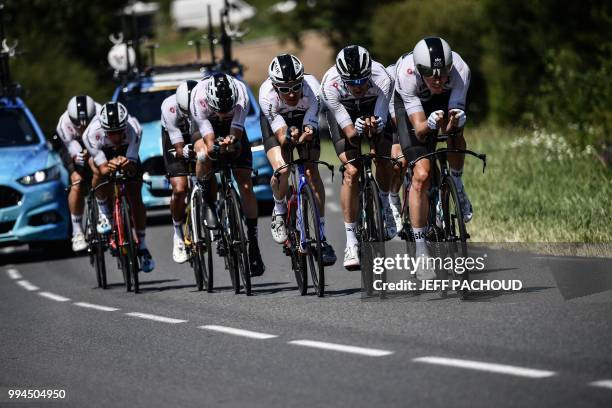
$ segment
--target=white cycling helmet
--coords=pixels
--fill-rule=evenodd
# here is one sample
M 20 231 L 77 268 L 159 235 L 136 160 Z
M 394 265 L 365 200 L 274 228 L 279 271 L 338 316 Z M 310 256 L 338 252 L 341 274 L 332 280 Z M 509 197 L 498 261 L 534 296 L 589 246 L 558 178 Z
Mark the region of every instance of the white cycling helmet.
M 286 83 L 301 81 L 304 76 L 304 68 L 302 63 L 296 56 L 289 54 L 282 54 L 275 57 L 270 64 L 268 72 L 270 78 L 273 84 Z
M 371 75 L 372 64 L 372 60 L 368 51 L 363 47 L 356 45 L 351 45 L 342 49 L 338 54 L 335 62 L 336 68 L 342 79 L 346 81 L 356 81 L 369 79 Z
M 180 110 L 184 115 L 188 115 L 189 113 L 191 101 L 191 92 L 198 82 L 194 80 L 185 80 L 177 87 L 176 94 L 176 98 L 177 104 Z
M 450 46 L 444 39 L 437 37 L 429 37 L 421 40 L 417 43 L 413 51 L 413 57 L 415 66 L 421 75 L 426 77 L 437 76 L 447 76 L 452 68 L 452 52 Z
M 107 102 L 102 108 L 100 114 L 100 120 L 103 130 L 112 132 L 119 131 L 126 129 L 128 121 L 128 112 L 125 106 L 118 102 Z
M 86 95 L 79 95 L 71 98 L 67 107 L 68 115 L 72 123 L 76 126 L 87 126 L 96 115 L 96 106 L 94 100 L 90 97 Z
M 233 78 L 228 75 L 221 73 L 216 73 L 206 79 L 205 88 L 205 97 L 208 105 L 216 112 L 224 113 L 232 110 L 236 105 L 238 97 L 238 91 Z

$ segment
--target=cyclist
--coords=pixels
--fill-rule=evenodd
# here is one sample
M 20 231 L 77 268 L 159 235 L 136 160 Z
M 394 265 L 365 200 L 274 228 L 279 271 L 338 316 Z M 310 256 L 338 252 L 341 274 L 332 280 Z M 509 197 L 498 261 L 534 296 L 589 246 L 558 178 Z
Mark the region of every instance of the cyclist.
M 167 174 L 172 188 L 172 196 L 170 206 L 174 229 L 173 246 L 173 260 L 178 263 L 185 263 L 188 258 L 184 243 L 183 228 L 185 213 L 187 186 L 187 168 L 185 160 L 194 157 L 205 158 L 205 147 L 199 131 L 195 130 L 189 115 L 192 92 L 198 82 L 194 80 L 185 80 L 178 86 L 175 94 L 168 97 L 164 100 L 161 107 L 162 143 Z M 214 224 L 214 216 L 211 209 L 207 207 L 208 213 L 206 217 L 209 225 Z M 173 146 L 177 152 L 174 156 L 168 152 Z M 201 160 L 196 163 L 196 172 L 201 166 Z
M 67 109 L 60 117 L 56 129 L 56 133 L 63 143 L 63 147 L 60 153 L 64 164 L 70 175 L 71 188 L 68 197 L 68 202 L 71 215 L 72 229 L 72 248 L 75 253 L 87 249 L 87 244 L 82 227 L 82 222 L 84 207 L 85 188 L 79 182 L 84 179 L 91 179 L 91 172 L 87 164 L 89 156 L 83 144 L 82 137 L 89 123 L 99 114 L 101 106 L 90 97 L 86 95 L 79 95 L 71 98 L 68 103 Z
M 118 170 L 123 170 L 126 175 L 134 176 L 134 182 L 126 184 L 126 192 L 132 207 L 136 231 L 139 241 L 138 254 L 143 272 L 149 272 L 154 269 L 155 263 L 146 245 L 146 210 L 142 201 L 141 190 L 142 170 L 138 155 L 138 151 L 141 141 L 142 131 L 137 120 L 129 115 L 124 105 L 118 102 L 108 102 L 102 106 L 99 117 L 88 126 L 83 138 L 88 151 L 93 159 L 92 170 L 99 175 L 99 180 Z M 99 220 L 97 228 L 100 233 L 105 234 L 110 232 L 111 228 L 109 221 L 112 215 L 109 205 L 109 200 L 113 194 L 111 185 L 106 185 L 96 191 L 96 199 L 100 209 Z
M 375 149 L 379 154 L 390 154 L 392 141 L 390 135 L 383 132 L 388 118 L 388 107 L 392 90 L 390 78 L 383 65 L 372 60 L 367 50 L 361 46 L 351 45 L 342 49 L 337 55 L 335 65 L 326 72 L 321 85 L 321 94 L 327 108 L 327 118 L 332 139 L 337 155 L 343 163 L 356 157 L 360 151 L 360 137 L 365 134 L 383 136 L 377 138 Z M 360 268 L 358 242 L 355 233 L 358 208 L 358 180 L 359 174 L 358 167 L 347 164 L 341 190 L 341 201 L 347 238 L 344 259 L 344 267 L 351 270 Z M 385 214 L 386 231 L 388 236 L 395 235 L 393 218 L 388 208 L 388 184 L 393 175 L 392 164 L 382 160 L 377 162 L 376 178 L 381 188 L 381 196 Z
M 248 167 L 252 167 L 252 154 L 244 126 L 245 121 L 249 108 L 249 102 L 247 88 L 242 82 L 222 73 L 216 73 L 199 82 L 192 92 L 191 116 L 195 126 L 204 139 L 206 154 L 198 154 L 199 169 L 197 169 L 199 178 L 213 169 L 213 163 L 218 159 L 220 154 L 229 153 L 235 149 L 232 161 L 237 165 Z M 253 277 L 263 275 L 265 268 L 258 245 L 257 234 L 257 203 L 252 184 L 250 169 L 242 168 L 233 169 L 233 175 L 237 183 L 242 203 L 242 208 L 246 218 L 247 236 L 249 243 L 248 253 L 251 273 Z M 209 179 L 202 182 L 205 189 L 210 192 L 217 185 Z M 209 208 L 215 209 L 214 195 L 210 194 L 205 197 Z
M 311 142 L 309 151 L 305 151 L 304 145 L 298 146 L 298 153 L 301 158 L 318 160 L 320 156 L 319 122 L 320 84 L 313 75 L 304 74 L 303 63 L 296 57 L 289 54 L 283 54 L 273 58 L 268 71 L 269 77 L 261 86 L 259 92 L 259 101 L 262 112 L 260 119 L 264 145 L 268 159 L 275 171 L 289 160 L 289 139 L 296 144 L 299 140 Z M 286 193 L 287 195 L 289 174 L 286 168 L 281 173 L 279 178 L 272 177 L 271 184 L 275 205 L 272 215 L 271 229 L 273 239 L 278 243 L 283 244 L 288 239 L 284 219 L 287 212 Z M 336 261 L 336 256 L 332 247 L 326 241 L 324 227 L 325 191 L 317 165 L 305 164 L 305 174 L 315 195 L 319 211 L 322 240 L 322 258 L 325 266 L 333 265 Z M 298 128 L 295 136 L 291 135 L 291 128 Z
M 452 52 L 448 43 L 440 37 L 428 37 L 419 41 L 413 51 L 400 57 L 396 64 L 396 77 L 394 103 L 398 128 L 398 140 L 407 159 L 412 160 L 432 150 L 433 144 L 428 142 L 428 137 L 441 128 L 447 132 L 456 132 L 456 136 L 448 139 L 448 148 L 466 149 L 463 130 L 466 120 L 466 97 L 470 80 L 470 70 L 459 54 Z M 417 163 L 413 172 L 409 193 L 410 221 L 412 226 L 417 249 L 417 256 L 428 256 L 425 243 L 426 223 L 428 215 L 428 189 L 431 169 L 429 160 L 422 160 Z M 461 176 L 465 157 L 460 154 L 447 154 L 452 176 L 457 188 L 465 223 L 471 220 L 473 213 L 471 204 L 465 192 Z M 417 278 L 428 279 L 435 279 L 435 271 L 423 268 L 417 271 Z M 403 160 L 404 167 L 408 161 Z

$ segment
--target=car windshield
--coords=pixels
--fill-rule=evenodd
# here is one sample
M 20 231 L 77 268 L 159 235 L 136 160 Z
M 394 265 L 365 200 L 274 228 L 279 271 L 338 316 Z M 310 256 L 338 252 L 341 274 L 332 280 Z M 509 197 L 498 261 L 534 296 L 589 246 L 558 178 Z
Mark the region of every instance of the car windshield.
M 37 144 L 39 141 L 30 122 L 22 110 L 18 109 L 2 109 L 0 112 L 0 148 L 5 147 L 21 146 L 28 145 Z
M 161 106 L 163 101 L 169 96 L 174 94 L 175 90 L 170 89 L 168 90 L 160 90 L 152 92 L 132 93 L 120 93 L 118 100 L 126 106 L 130 115 L 134 116 L 142 123 L 157 121 L 159 121 L 161 116 Z

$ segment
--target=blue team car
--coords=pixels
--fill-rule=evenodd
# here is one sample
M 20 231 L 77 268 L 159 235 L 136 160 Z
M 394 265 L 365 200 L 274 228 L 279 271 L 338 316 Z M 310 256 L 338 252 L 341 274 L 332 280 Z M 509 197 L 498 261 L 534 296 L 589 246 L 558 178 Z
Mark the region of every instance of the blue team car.
M 160 118 L 161 114 L 161 105 L 164 99 L 173 94 L 181 81 L 188 79 L 201 80 L 204 74 L 199 70 L 194 68 L 182 70 L 175 67 L 158 67 L 154 73 L 131 79 L 115 90 L 112 100 L 122 102 L 127 108 L 129 113 L 140 121 L 143 131 L 139 153 L 143 166 L 144 173 L 143 178 L 148 183 L 143 183 L 142 194 L 144 203 L 147 208 L 154 208 L 165 207 L 169 205 L 171 194 L 171 188 L 165 176 L 166 174 L 162 151 Z M 251 90 L 249 88 L 250 108 L 245 125 L 253 156 L 253 167 L 257 174 L 253 176 L 254 193 L 259 201 L 265 201 L 272 200 L 272 194 L 269 182 L 273 172 L 265 154 L 259 120 L 260 108 Z
M 57 244 L 63 247 L 68 239 L 70 220 L 65 189 L 68 181 L 68 175 L 59 158 L 45 138 L 35 119 L 20 97 L 3 94 L 0 98 L 0 246 L 28 243 L 32 247 L 41 246 L 49 248 Z

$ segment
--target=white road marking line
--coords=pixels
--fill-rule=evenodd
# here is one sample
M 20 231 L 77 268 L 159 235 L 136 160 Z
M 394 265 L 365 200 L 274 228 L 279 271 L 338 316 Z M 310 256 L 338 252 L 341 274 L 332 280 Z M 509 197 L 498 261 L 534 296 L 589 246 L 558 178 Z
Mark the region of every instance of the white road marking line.
M 333 212 L 339 213 L 342 211 L 340 205 L 334 202 L 327 202 L 326 205 L 328 209 L 329 210 Z
M 70 301 L 70 299 L 63 296 L 59 295 L 49 292 L 43 291 L 44 292 L 39 292 L 38 295 L 55 301 L 62 302 Z
M 352 346 L 340 344 L 324 342 L 309 340 L 294 340 L 287 343 L 302 346 L 349 353 L 357 354 L 374 357 L 380 357 L 390 355 L 394 353 L 393 351 Z
M 430 356 L 412 359 L 413 362 L 418 362 L 456 367 L 502 374 L 531 378 L 543 378 L 553 376 L 557 373 L 556 372 L 515 366 L 467 360 Z
M 200 329 L 204 329 L 209 330 L 245 337 L 256 339 L 269 339 L 279 337 L 275 335 L 264 333 L 246 330 L 235 328 L 223 326 L 215 325 L 205 325 L 203 326 L 199 326 Z
M 120 310 L 118 308 L 100 305 L 88 303 L 86 302 L 75 302 L 74 305 L 85 308 L 88 308 L 103 311 L 110 311 L 108 312 Z
M 129 313 L 125 313 L 126 315 L 145 319 L 157 321 L 161 322 L 174 324 L 187 322 L 187 320 L 184 320 L 172 318 L 157 315 L 135 312 L 131 312 Z
M 600 387 L 612 389 L 612 380 L 608 379 L 609 380 L 600 380 L 589 383 L 588 385 L 598 387 Z
M 6 270 L 7 274 L 8 274 L 9 278 L 14 279 L 22 279 L 22 275 L 19 273 L 17 269 L 11 268 Z
M 40 288 L 30 283 L 29 281 L 25 280 L 20 280 L 16 282 L 16 283 L 25 289 L 29 291 L 36 291 Z

